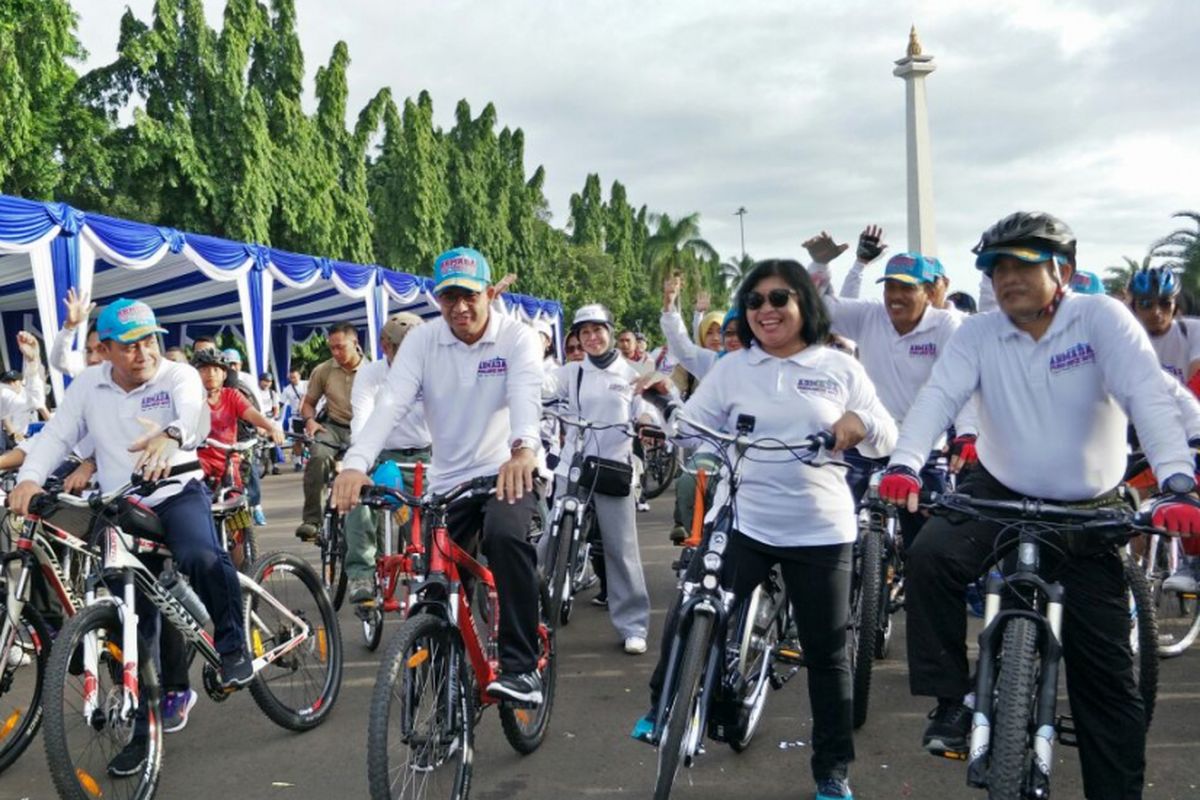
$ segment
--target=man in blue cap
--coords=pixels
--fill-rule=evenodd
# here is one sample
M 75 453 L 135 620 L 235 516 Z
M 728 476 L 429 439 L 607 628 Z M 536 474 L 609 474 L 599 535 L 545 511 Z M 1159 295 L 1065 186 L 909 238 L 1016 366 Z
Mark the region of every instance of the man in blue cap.
M 213 618 L 216 650 L 221 654 L 222 679 L 229 686 L 245 686 L 253 676 L 253 665 L 246 651 L 241 615 L 241 595 L 236 572 L 213 527 L 210 498 L 194 450 L 205 441 L 209 428 L 209 414 L 199 374 L 189 366 L 169 361 L 160 356 L 157 334 L 164 332 L 146 303 L 123 298 L 108 305 L 97 319 L 98 346 L 106 362 L 79 374 L 65 393 L 59 408 L 30 448 L 8 503 L 15 514 L 26 515 L 32 497 L 43 492 L 42 485 L 82 438 L 91 434 L 95 448 L 96 478 L 102 492 L 111 492 L 126 484 L 131 473 L 140 473 L 149 480 L 162 480 L 177 467 L 195 464 L 195 470 L 178 473 L 176 479 L 141 500 L 160 517 L 174 562 L 198 594 Z M 145 757 L 147 747 L 143 722 L 127 747 L 110 762 L 109 771 L 115 775 L 134 774 Z M 152 651 L 146 656 L 157 660 L 159 616 L 139 594 L 139 629 Z
M 534 330 L 491 307 L 497 295 L 485 257 L 475 249 L 457 248 L 440 255 L 434 266 L 434 292 L 443 316 L 409 332 L 391 364 L 386 390 L 343 460 L 343 469 L 333 485 L 333 501 L 344 513 L 357 504 L 362 487 L 371 483 L 367 474 L 390 433 L 417 398 L 423 398 L 433 451 L 430 490 L 441 493 L 469 479 L 497 474 L 496 496 L 466 498 L 449 507 L 448 527 L 455 539 L 465 543 L 478 537 L 496 581 L 501 607 L 499 634 L 501 676 L 485 689 L 492 696 L 529 705 L 542 703 L 542 681 L 538 671 L 538 587 L 535 552 L 526 535 L 536 506 L 533 492 L 540 440 L 542 346 Z

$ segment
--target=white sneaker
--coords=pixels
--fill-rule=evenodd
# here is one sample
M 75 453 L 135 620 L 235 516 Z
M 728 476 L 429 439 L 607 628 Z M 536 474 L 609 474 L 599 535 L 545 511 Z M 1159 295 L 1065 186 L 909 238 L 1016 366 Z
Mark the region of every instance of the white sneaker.
M 624 649 L 627 654 L 636 655 L 644 654 L 647 650 L 647 643 L 644 637 L 632 636 L 624 639 Z
M 1197 569 L 1197 563 L 1190 557 L 1186 557 L 1181 560 L 1178 569 L 1163 582 L 1161 589 L 1166 593 L 1179 593 L 1190 594 L 1197 593 L 1198 588 L 1196 575 Z
M 638 500 L 636 504 L 636 508 L 638 512 L 646 512 L 650 511 L 649 503 L 643 500 Z

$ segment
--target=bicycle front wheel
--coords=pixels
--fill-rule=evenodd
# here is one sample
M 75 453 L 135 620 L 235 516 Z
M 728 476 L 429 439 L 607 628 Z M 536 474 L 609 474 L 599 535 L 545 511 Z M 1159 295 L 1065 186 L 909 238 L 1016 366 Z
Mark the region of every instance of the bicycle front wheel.
M 1039 631 L 1035 623 L 1028 618 L 1014 617 L 1005 626 L 999 663 L 999 674 L 996 679 L 995 716 L 988 774 L 988 796 L 990 800 L 1022 800 L 1032 758 L 1029 739 L 1031 722 L 1035 708 L 1035 695 L 1038 685 L 1037 643 Z
M 266 716 L 282 727 L 295 731 L 305 731 L 320 725 L 330 712 L 340 692 L 343 654 L 339 623 L 333 607 L 318 578 L 306 561 L 290 553 L 278 552 L 265 556 L 254 568 L 255 582 L 271 596 L 267 598 L 247 592 L 244 598 L 244 623 L 250 654 L 256 659 L 303 636 L 302 641 L 262 668 L 249 686 L 251 694 Z
M 7 638 L 11 639 L 6 649 L 4 641 L 0 640 L 0 773 L 17 760 L 36 736 L 42 720 L 42 697 L 44 678 L 50 650 L 51 633 L 40 614 L 32 605 L 25 603 L 22 607 L 20 618 L 12 623 Z M 0 590 L 0 614 L 5 607 L 7 594 Z
M 1123 555 L 1124 571 L 1130 594 L 1131 618 L 1131 648 L 1133 652 L 1139 692 L 1142 698 L 1147 730 L 1150 725 L 1154 714 L 1157 696 L 1159 666 L 1157 649 L 1158 637 L 1157 617 L 1151 588 L 1144 574 L 1128 555 Z
M 550 561 L 546 566 L 546 575 L 549 597 L 548 614 L 551 624 L 555 626 L 568 624 L 570 615 L 569 611 L 564 615 L 563 610 L 566 603 L 571 597 L 571 572 L 573 539 L 577 522 L 576 512 L 563 512 L 554 531 L 555 537 L 551 542 L 548 553 Z
M 538 661 L 538 671 L 542 681 L 543 702 L 535 708 L 521 708 L 506 702 L 501 704 L 499 713 L 503 731 L 507 740 L 514 750 L 523 755 L 530 754 L 539 748 L 545 738 L 553 706 L 557 672 L 556 668 L 555 633 L 547 612 L 548 592 L 543 584 L 541 595 L 540 623 L 538 627 L 538 635 L 541 648 Z
M 367 764 L 371 800 L 411 800 L 448 797 L 454 800 L 464 800 L 469 795 L 473 752 L 474 699 L 466 672 L 470 669 L 459 632 L 445 620 L 430 614 L 418 614 L 402 624 L 390 643 L 378 670 L 368 720 Z
M 324 518 L 320 539 L 321 579 L 325 589 L 328 593 L 335 610 L 340 610 L 346 593 L 348 577 L 345 571 L 346 544 L 342 516 L 329 510 Z
M 54 643 L 48 665 L 45 698 L 45 747 L 50 773 L 60 797 L 69 800 L 93 800 L 97 797 L 142 800 L 153 796 L 158 782 L 162 756 L 162 734 L 158 677 L 149 659 L 140 657 L 137 677 L 139 710 L 130 718 L 122 712 L 124 655 L 121 648 L 123 626 L 117 606 L 107 603 L 86 607 L 68 621 Z M 96 675 L 86 670 L 85 649 L 93 649 L 97 656 Z M 125 748 L 141 748 L 141 760 L 126 757 Z M 150 652 L 143 641 L 138 644 L 143 656 Z
M 748 748 L 762 718 L 771 681 L 775 650 L 787 613 L 787 596 L 783 589 L 776 586 L 772 592 L 760 585 L 751 595 L 739 625 L 730 638 L 738 643 L 738 672 L 743 678 L 742 687 L 736 698 L 738 706 L 738 721 L 733 735 L 729 740 L 730 748 L 739 753 Z
M 883 600 L 883 532 L 874 526 L 862 530 L 851 601 L 851 663 L 853 690 L 853 724 L 856 729 L 864 724 L 868 715 L 873 664 L 881 633 L 881 608 Z
M 709 615 L 693 614 L 673 698 L 665 722 L 665 733 L 658 746 L 658 767 L 654 800 L 668 800 L 680 766 L 686 762 L 688 767 L 698 748 L 702 734 L 700 723 L 703 699 L 702 684 L 710 646 L 710 641 L 714 619 Z

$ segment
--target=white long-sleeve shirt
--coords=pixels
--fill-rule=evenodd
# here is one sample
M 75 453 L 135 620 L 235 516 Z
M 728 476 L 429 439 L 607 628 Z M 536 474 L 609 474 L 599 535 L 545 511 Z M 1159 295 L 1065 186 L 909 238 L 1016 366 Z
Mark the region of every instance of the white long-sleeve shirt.
M 37 437 L 18 475 L 20 481 L 31 480 L 41 485 L 84 438 L 91 433 L 97 467 L 96 480 L 103 492 L 111 492 L 128 482 L 140 453 L 130 453 L 128 447 L 148 431 L 138 420 L 145 420 L 161 430 L 173 425 L 180 430 L 184 443 L 170 461 L 172 466 L 197 460 L 194 450 L 207 436 L 210 426 L 210 414 L 199 373 L 189 366 L 161 358 L 156 375 L 128 393 L 112 381 L 112 364 L 106 363 L 84 370 L 69 386 L 58 409 Z M 176 477 L 180 484 L 163 487 L 146 499 L 147 504 L 154 505 L 179 492 L 182 484 L 203 474 L 197 470 Z
M 863 444 L 883 455 L 889 454 L 896 440 L 896 424 L 878 397 L 862 366 L 848 355 L 824 346 L 811 346 L 787 359 L 771 356 L 757 346 L 729 354 L 714 367 L 684 407 L 681 415 L 720 430 L 736 430 L 739 416 L 748 414 L 756 418 L 752 438 L 774 437 L 787 444 L 798 444 L 810 435 L 828 429 L 848 410 L 861 418 L 868 434 Z M 782 547 L 851 543 L 856 537 L 855 505 L 841 469 L 803 465 L 787 452 L 751 450 L 743 464 L 742 481 L 739 488 L 737 530 L 761 542 Z M 718 508 L 727 495 L 726 481 L 722 481 L 713 508 Z M 680 432 L 687 433 L 687 425 L 681 423 Z
M 443 319 L 434 320 L 407 333 L 388 374 L 387 388 L 377 400 L 376 407 L 357 442 L 351 446 L 343 462 L 344 467 L 368 472 L 398 418 L 421 393 L 433 442 L 431 490 L 444 491 L 464 481 L 496 473 L 500 465 L 511 458 L 511 445 L 516 439 L 540 452 L 539 427 L 543 375 L 541 339 L 529 326 L 492 311 L 484 335 L 470 346 L 458 339 Z
M 48 361 L 50 366 L 73 379 L 81 373 L 86 367 L 85 353 L 72 349 L 77 330 L 68 328 L 62 328 L 55 337 L 48 355 Z
M 388 376 L 390 367 L 386 360 L 380 359 L 361 365 L 356 373 L 351 395 L 353 414 L 350 425 L 351 442 L 358 440 L 376 406 L 376 399 L 387 391 Z M 418 398 L 399 418 L 383 442 L 382 448 L 396 450 L 425 448 L 430 446 L 431 436 L 425 421 L 423 402 Z
M 1118 485 L 1125 469 L 1127 419 L 1131 417 L 1159 482 L 1179 472 L 1191 476 L 1194 466 L 1177 401 L 1164 381 L 1146 333 L 1128 311 L 1112 298 L 1066 293 L 1047 332 L 1037 342 L 1000 312 L 970 316 L 950 342 L 903 424 L 892 463 L 920 470 L 933 441 L 977 390 L 980 398 L 980 431 L 976 445 L 980 463 L 1010 490 L 1030 496 L 1062 501 L 1091 500 Z
M 618 356 L 608 367 L 601 369 L 589 359 L 561 367 L 548 375 L 543 386 L 543 400 L 557 403 L 563 414 L 579 417 L 600 424 L 633 423 L 644 414 L 651 414 L 652 407 L 633 391 L 633 383 L 640 375 L 625 359 Z M 585 456 L 593 456 L 630 463 L 634 444 L 629 436 L 618 430 L 587 431 L 582 448 Z M 578 432 L 573 426 L 564 425 L 565 440 L 561 457 L 556 472 L 565 477 L 573 460 Z
M 706 348 L 700 347 L 689 337 L 681 315 L 678 311 L 663 312 L 660 318 L 660 326 L 667 341 L 668 350 L 681 366 L 699 382 L 717 362 L 719 354 Z
M 23 367 L 23 380 L 19 389 L 15 389 L 5 384 L 0 384 L 0 421 L 34 412 L 45 404 L 45 385 L 40 363 L 35 360 L 25 360 Z M 23 425 L 19 433 L 24 433 Z

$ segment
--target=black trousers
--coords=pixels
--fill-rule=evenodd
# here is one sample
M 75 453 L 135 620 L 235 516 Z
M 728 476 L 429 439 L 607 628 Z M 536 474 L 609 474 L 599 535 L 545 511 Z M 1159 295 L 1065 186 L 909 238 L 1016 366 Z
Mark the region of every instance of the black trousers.
M 488 566 L 494 575 L 500 607 L 499 634 L 499 655 L 502 672 L 524 673 L 536 670 L 539 647 L 537 634 L 538 618 L 538 583 L 535 548 L 528 540 L 529 526 L 536 509 L 535 495 L 528 492 L 514 504 L 498 501 L 494 496 L 468 498 L 452 504 L 447 513 L 448 528 L 455 541 L 470 553 L 478 545 L 488 560 Z
M 1041 550 L 1043 575 L 1062 584 L 1065 590 L 1062 640 L 1069 702 L 1078 736 L 1085 795 L 1092 800 L 1141 798 L 1145 765 L 1145 714 L 1134 676 L 1126 582 L 1118 550 L 1114 545 L 1087 556 L 1065 556 L 1044 545 Z M 949 699 L 962 697 L 971 689 L 966 650 L 967 622 L 964 595 L 966 585 L 989 569 L 1001 526 L 939 516 L 930 519 L 908 553 L 906 588 L 907 640 L 911 693 Z M 958 486 L 959 492 L 983 499 L 1014 499 L 1019 497 L 980 467 L 971 470 Z M 1008 533 L 998 544 L 1012 546 L 1016 533 Z
M 849 763 L 854 759 L 852 712 L 853 706 L 852 685 L 847 649 L 852 554 L 853 544 L 779 548 L 767 545 L 735 532 L 726 550 L 722 581 L 741 603 L 766 577 L 774 564 L 780 565 L 805 659 L 809 697 L 813 720 L 811 771 L 816 780 L 846 776 Z M 665 677 L 666 663 L 678 621 L 678 597 L 668 611 L 659 659 L 650 682 L 652 703 L 656 705 Z M 689 565 L 689 581 L 700 575 L 701 553 L 696 554 Z

